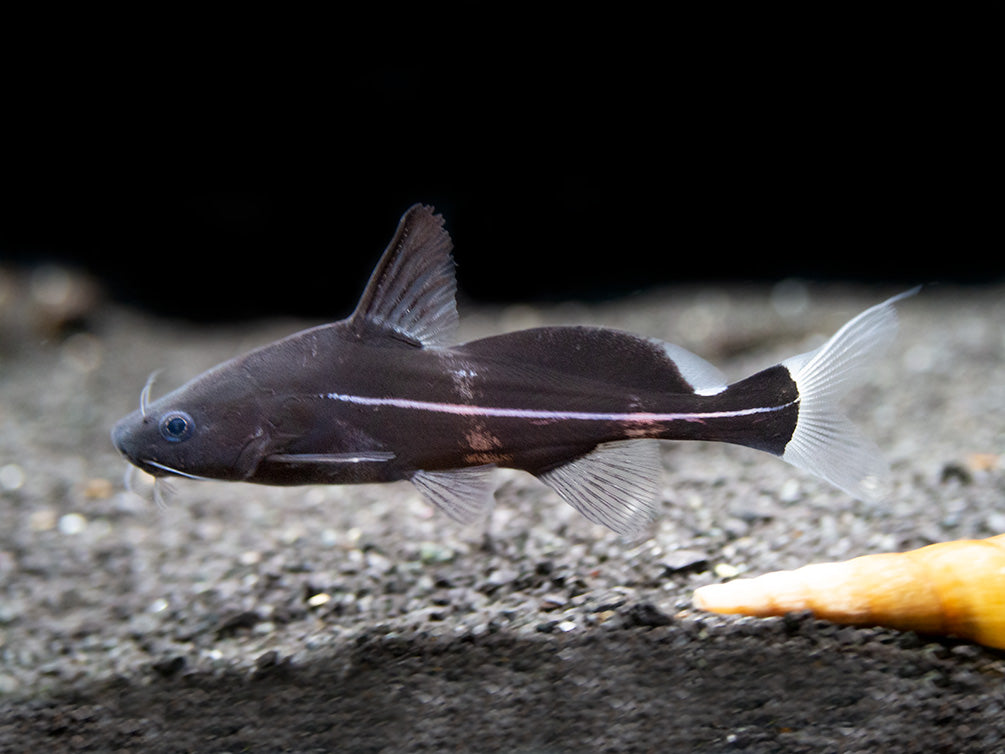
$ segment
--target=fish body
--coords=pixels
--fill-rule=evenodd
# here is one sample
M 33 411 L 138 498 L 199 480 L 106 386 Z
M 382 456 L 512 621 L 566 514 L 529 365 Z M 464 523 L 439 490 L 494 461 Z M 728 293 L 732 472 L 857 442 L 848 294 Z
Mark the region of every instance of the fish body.
M 115 446 L 133 464 L 157 476 L 172 475 L 278 485 L 367 483 L 410 479 L 431 502 L 461 522 L 478 519 L 492 502 L 491 470 L 496 467 L 521 468 L 548 483 L 587 517 L 626 535 L 642 531 L 654 517 L 660 469 L 656 440 L 705 440 L 730 442 L 769 452 L 817 473 L 859 497 L 874 496 L 883 468 L 874 447 L 841 418 L 834 403 L 847 376 L 890 339 L 895 323 L 892 300 L 866 311 L 817 352 L 792 358 L 730 386 L 714 366 L 680 347 L 612 329 L 546 326 L 453 345 L 457 319 L 451 242 L 433 209 L 416 204 L 404 216 L 353 314 L 347 319 L 300 332 L 222 364 L 154 402 L 141 398 L 141 408 L 120 421 L 111 432 Z

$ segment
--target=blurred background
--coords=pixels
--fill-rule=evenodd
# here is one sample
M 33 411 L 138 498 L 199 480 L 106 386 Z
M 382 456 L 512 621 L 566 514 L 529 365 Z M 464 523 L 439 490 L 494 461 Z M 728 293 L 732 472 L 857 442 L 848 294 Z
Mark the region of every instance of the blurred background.
M 336 318 L 348 313 L 403 211 L 415 201 L 436 205 L 454 239 L 461 295 L 482 302 L 612 298 L 654 286 L 702 281 L 767 282 L 785 278 L 909 284 L 939 280 L 976 284 L 1002 281 L 1002 149 L 1003 19 L 999 7 L 710 8 L 671 12 L 665 19 L 625 14 L 546 18 L 449 17 L 389 36 L 381 29 L 289 19 L 273 28 L 261 17 L 253 34 L 235 25 L 183 24 L 176 38 L 151 40 L 139 33 L 98 43 L 75 36 L 71 18 L 8 58 L 3 107 L 7 129 L 0 211 L 0 264 L 9 270 L 57 264 L 85 271 L 115 300 L 158 314 L 200 321 L 282 315 Z

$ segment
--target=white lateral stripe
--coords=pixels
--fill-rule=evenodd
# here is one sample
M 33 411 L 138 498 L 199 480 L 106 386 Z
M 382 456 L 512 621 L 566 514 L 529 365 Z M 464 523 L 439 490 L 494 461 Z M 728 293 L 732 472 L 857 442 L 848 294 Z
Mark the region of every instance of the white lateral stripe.
M 363 406 L 387 406 L 396 408 L 422 410 L 464 416 L 481 416 L 551 421 L 564 420 L 585 421 L 632 422 L 644 423 L 678 421 L 702 421 L 708 419 L 729 418 L 774 412 L 791 406 L 794 402 L 772 407 L 757 407 L 732 411 L 677 413 L 654 413 L 640 412 L 618 413 L 563 411 L 475 406 L 471 405 L 433 402 L 399 398 L 383 398 L 334 393 L 328 393 L 325 398 Z

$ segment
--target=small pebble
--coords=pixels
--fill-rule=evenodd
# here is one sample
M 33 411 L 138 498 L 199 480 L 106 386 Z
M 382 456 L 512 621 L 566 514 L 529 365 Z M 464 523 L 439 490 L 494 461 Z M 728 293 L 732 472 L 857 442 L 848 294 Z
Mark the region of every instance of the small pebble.
M 694 570 L 698 570 L 706 567 L 708 558 L 705 553 L 697 550 L 676 550 L 668 553 L 661 559 L 661 564 L 667 573 L 680 572 Z
M 974 472 L 987 472 L 996 470 L 999 466 L 1000 462 L 1000 458 L 997 454 L 991 453 L 973 453 L 968 456 L 965 463 L 967 468 Z
M 152 668 L 159 674 L 164 677 L 170 677 L 175 675 L 185 667 L 186 663 L 185 657 L 181 655 L 176 655 L 153 663 Z
M 940 476 L 940 480 L 943 484 L 954 481 L 964 485 L 970 485 L 973 481 L 973 477 L 971 472 L 965 465 L 955 462 L 948 462 L 943 466 Z
M 714 573 L 720 578 L 735 578 L 740 572 L 737 567 L 727 563 L 719 563 L 714 566 Z
M 49 509 L 35 510 L 29 515 L 28 522 L 29 526 L 32 531 L 39 532 L 49 531 L 55 528 L 57 520 L 55 512 Z
M 420 561 L 425 564 L 441 564 L 450 562 L 454 559 L 455 555 L 454 551 L 448 547 L 435 542 L 424 542 L 420 544 L 419 553 Z
M 786 481 L 779 490 L 778 497 L 781 502 L 787 504 L 791 504 L 799 501 L 802 495 L 801 485 L 798 480 L 793 478 Z
M 987 514 L 986 525 L 989 530 L 993 532 L 1005 532 L 1005 512 L 992 511 Z
M 673 619 L 667 614 L 648 602 L 645 602 L 634 605 L 626 611 L 624 618 L 625 627 L 644 627 L 649 628 L 670 625 Z
M 0 488 L 6 491 L 13 491 L 19 489 L 23 486 L 25 479 L 24 472 L 20 466 L 12 463 L 0 467 Z
M 255 565 L 261 562 L 262 556 L 260 552 L 251 550 L 253 551 L 246 551 L 241 554 L 238 559 L 241 564 L 245 566 L 250 566 Z
M 77 513 L 68 513 L 59 518 L 58 525 L 58 529 L 62 534 L 70 536 L 79 534 L 87 528 L 88 522 L 85 517 Z
M 333 547 L 339 544 L 340 539 L 340 535 L 337 530 L 330 528 L 326 528 L 321 531 L 320 540 L 322 545 L 326 547 Z
M 102 500 L 110 498 L 114 490 L 112 483 L 108 480 L 103 478 L 93 478 L 86 481 L 83 488 L 83 494 L 86 499 L 91 500 Z
M 540 603 L 540 609 L 547 611 L 554 610 L 564 606 L 568 601 L 560 594 L 550 594 L 543 597 Z
M 310 607 L 319 607 L 325 605 L 332 599 L 332 595 L 324 592 L 320 592 L 313 595 L 308 598 L 307 603 Z

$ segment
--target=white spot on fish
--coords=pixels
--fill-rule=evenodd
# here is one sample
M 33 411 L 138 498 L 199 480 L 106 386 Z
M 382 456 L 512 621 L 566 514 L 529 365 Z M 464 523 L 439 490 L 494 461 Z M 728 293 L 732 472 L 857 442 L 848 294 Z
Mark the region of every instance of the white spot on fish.
M 455 388 L 461 400 L 470 401 L 474 399 L 474 380 L 477 376 L 477 372 L 473 369 L 471 365 L 465 362 L 455 363 L 453 359 L 449 359 L 448 370 Z

